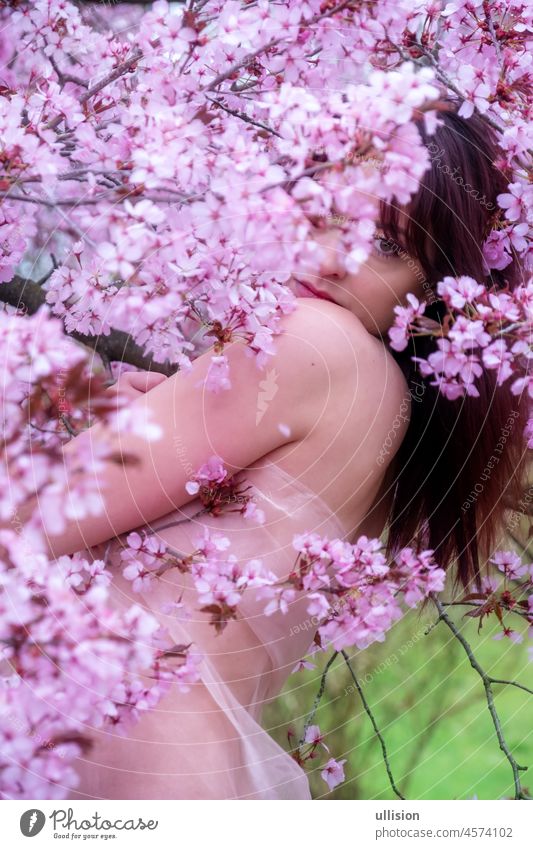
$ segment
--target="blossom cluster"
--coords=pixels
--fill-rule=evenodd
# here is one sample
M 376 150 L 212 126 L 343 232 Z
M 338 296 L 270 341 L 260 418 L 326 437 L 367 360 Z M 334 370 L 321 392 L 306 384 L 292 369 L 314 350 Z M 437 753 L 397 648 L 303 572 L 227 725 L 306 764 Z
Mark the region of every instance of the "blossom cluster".
M 467 276 L 446 277 L 438 283 L 437 292 L 447 307 L 446 321 L 440 323 L 424 315 L 428 304 L 421 303 L 412 293 L 407 296 L 408 306 L 395 306 L 396 321 L 389 330 L 390 345 L 395 351 L 405 350 L 412 335 L 432 335 L 437 337 L 437 349 L 426 358 L 413 357 L 422 375 L 432 378 L 430 382 L 446 397 L 453 400 L 464 395 L 480 396 L 475 382 L 485 370 L 495 371 L 498 386 L 511 379 L 511 392 L 517 396 L 524 392 L 533 401 L 533 377 L 530 370 L 532 355 L 533 286 L 521 285 L 511 292 L 494 286 L 489 289 Z M 528 425 L 528 434 L 531 428 L 531 420 Z
M 0 314 L 0 356 L 5 367 L 2 401 L 2 460 L 0 464 L 0 635 L 3 677 L 0 692 L 0 793 L 3 798 L 63 798 L 69 785 L 78 781 L 71 762 L 89 746 L 87 727 L 107 724 L 118 733 L 142 711 L 154 705 L 172 682 L 184 689 L 198 677 L 198 654 L 167 654 L 173 647 L 169 636 L 164 634 L 156 618 L 134 605 L 120 614 L 111 595 L 111 577 L 102 560 L 88 561 L 77 555 L 50 562 L 44 553 L 47 532 L 60 533 L 71 520 L 103 511 L 101 492 L 88 478 L 72 476 L 75 469 L 93 470 L 96 476 L 110 452 L 78 445 L 68 469 L 62 447 L 72 432 L 84 425 L 83 407 L 93 387 L 85 351 L 64 334 L 60 322 L 45 306 L 29 318 L 10 308 Z M 153 440 L 161 435 L 154 425 L 141 426 L 123 409 L 106 411 L 106 422 Z M 36 494 L 38 503 L 25 515 Z
M 36 554 L 28 541 L 12 530 L 1 530 L 2 559 L 0 565 L 0 638 L 2 645 L 3 685 L 0 691 L 0 733 L 1 747 L 0 792 L 3 798 L 64 798 L 68 786 L 76 787 L 79 780 L 71 762 L 90 748 L 89 728 L 103 728 L 109 733 L 125 734 L 127 726 L 156 704 L 173 683 L 184 690 L 198 678 L 198 653 L 178 655 L 156 618 L 135 604 L 122 613 L 113 604 L 102 564 L 64 558 L 66 569 L 58 562 L 52 570 L 45 556 Z
M 281 586 L 263 588 L 260 594 L 271 597 L 264 614 L 269 615 L 277 611 L 285 612 L 298 593 L 304 591 L 309 601 L 307 612 L 322 622 L 316 631 L 323 651 L 332 646 L 336 651 L 355 646 L 362 649 L 377 641 L 384 641 L 386 633 L 403 614 L 401 600 L 409 607 L 413 607 L 430 594 L 443 589 L 445 573 L 434 560 L 432 550 L 417 552 L 410 548 L 402 548 L 391 563 L 387 563 L 380 539 L 361 536 L 352 544 L 340 539 L 329 540 L 314 532 L 294 536 L 293 546 L 299 554 L 293 569 Z
M 347 269 L 355 273 L 368 256 L 379 199 L 408 202 L 430 162 L 413 122 L 421 113 L 430 132 L 438 120 L 438 100 L 449 79 L 462 98 L 461 115 L 477 109 L 501 125 L 506 162 L 518 175 L 501 207 L 507 211 L 509 229 L 491 237 L 485 253 L 500 265 L 509 244 L 526 252 L 524 224 L 532 205 L 523 161 L 529 147 L 525 78 L 531 61 L 526 49 L 528 17 L 525 3 L 487 3 L 396 2 L 325 4 L 319 0 L 222 4 L 212 0 L 192 10 L 160 0 L 142 14 L 138 7 L 98 11 L 109 28 L 96 26 L 90 11 L 63 0 L 38 0 L 2 12 L 0 50 L 6 71 L 0 97 L 0 121 L 3 139 L 0 181 L 4 194 L 0 276 L 8 281 L 24 252 L 53 251 L 60 264 L 46 283 L 47 300 L 68 331 L 107 335 L 112 327 L 128 331 L 160 363 L 166 359 L 185 368 L 201 341 L 190 344 L 182 329 L 191 320 L 204 327 L 219 321 L 227 341 L 239 333 L 262 361 L 269 357 L 281 314 L 294 307 L 293 297 L 284 285 L 293 269 L 308 270 L 321 259 L 306 215 L 340 211 L 353 221 L 344 234 Z M 208 388 L 223 389 L 229 385 L 222 352 L 217 350 Z M 331 67 L 341 86 L 331 87 Z M 383 167 L 370 167 L 370 156 Z

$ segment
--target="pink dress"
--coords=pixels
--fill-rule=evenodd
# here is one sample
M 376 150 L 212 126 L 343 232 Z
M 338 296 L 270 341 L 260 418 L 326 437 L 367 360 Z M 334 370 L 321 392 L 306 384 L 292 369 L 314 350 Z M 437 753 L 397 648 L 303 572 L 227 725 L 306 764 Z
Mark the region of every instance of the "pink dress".
M 202 652 L 201 681 L 190 685 L 190 693 L 169 692 L 121 737 L 108 729 L 95 730 L 93 750 L 73 764 L 82 780 L 72 798 L 249 799 L 311 799 L 308 778 L 302 767 L 261 727 L 262 706 L 277 697 L 298 660 L 308 654 L 316 628 L 306 610 L 308 602 L 303 593 L 298 595 L 285 614 L 279 612 L 266 617 L 263 612 L 267 599 L 256 600 L 257 589 L 245 589 L 239 608 L 240 615 L 218 636 L 197 602 L 193 603 L 191 576 L 171 568 L 144 593 L 134 593 L 121 568 L 113 569 L 113 602 L 124 608 L 135 602 L 144 604 L 169 631 L 176 643 L 191 643 Z M 334 513 L 317 494 L 276 464 L 270 463 L 239 473 L 238 479 L 254 487 L 247 492 L 266 516 L 264 523 L 225 510 L 218 518 L 207 514 L 185 522 L 203 507 L 197 498 L 145 528 L 153 531 L 176 520 L 182 523 L 158 531 L 157 536 L 179 552 L 192 553 L 205 527 L 223 534 L 230 540 L 229 550 L 244 564 L 256 557 L 282 580 L 288 575 L 298 556 L 292 545 L 294 535 L 309 530 L 331 538 L 343 538 L 346 532 Z M 191 620 L 182 620 L 174 613 L 161 613 L 162 606 L 180 598 L 194 611 Z M 302 703 L 296 727 L 300 729 L 310 705 Z M 107 543 L 89 550 L 93 558 L 100 556 Z M 110 543 L 117 556 L 121 548 L 119 539 Z

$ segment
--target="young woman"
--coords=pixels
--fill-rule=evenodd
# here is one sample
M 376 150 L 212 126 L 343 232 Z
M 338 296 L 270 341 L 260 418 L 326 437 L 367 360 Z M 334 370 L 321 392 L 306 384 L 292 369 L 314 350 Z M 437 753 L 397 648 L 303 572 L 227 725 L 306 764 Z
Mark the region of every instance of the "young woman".
M 510 501 L 517 494 L 523 469 L 524 406 L 486 372 L 479 382 L 480 398 L 445 400 L 415 370 L 411 355 L 423 356 L 435 342 L 421 338 L 401 355 L 388 349 L 387 331 L 394 319 L 394 307 L 410 292 L 430 302 L 433 317 L 444 314 L 433 285 L 446 274 L 468 274 L 489 286 L 499 279 L 484 274 L 481 249 L 498 195 L 507 179 L 491 165 L 498 153 L 489 127 L 482 118 L 461 119 L 451 110 L 434 136 L 425 140 L 441 149 L 414 200 L 403 210 L 382 204 L 380 227 L 370 258 L 355 276 L 344 272 L 337 228 L 316 223 L 316 237 L 326 251 L 319 275 L 289 282 L 298 300 L 298 310 L 283 318 L 283 330 L 266 371 L 259 371 L 242 344 L 235 342 L 225 348 L 231 371 L 232 388 L 216 395 L 200 388 L 210 366 L 210 350 L 196 359 L 189 374 L 179 372 L 169 379 L 127 376 L 118 382 L 140 392 L 131 400 L 141 417 L 147 408 L 164 430 L 164 438 L 148 444 L 133 435 L 114 435 L 116 449 L 140 456 L 139 466 L 108 467 L 99 480 L 107 512 L 72 523 L 63 535 L 48 537 L 51 557 L 87 549 L 87 556 L 100 557 L 106 548 L 114 574 L 112 602 L 122 609 L 142 600 L 179 643 L 191 644 L 202 652 L 201 679 L 188 693 L 170 692 L 121 737 L 108 728 L 86 729 L 94 745 L 73 764 L 81 779 L 68 798 L 235 798 L 252 799 L 311 798 L 306 773 L 261 727 L 261 707 L 277 696 L 295 664 L 310 648 L 314 629 L 302 627 L 308 619 L 305 598 L 296 596 L 287 612 L 266 616 L 254 590 L 245 590 L 237 618 L 218 636 L 198 605 L 189 575 L 172 568 L 139 595 L 120 569 L 121 542 L 130 530 L 142 527 L 182 553 L 194 552 L 206 529 L 223 534 L 241 564 L 258 559 L 282 580 L 294 565 L 293 535 L 307 530 L 353 542 L 359 535 L 380 536 L 388 524 L 387 550 L 419 543 L 435 549 L 438 562 L 466 585 L 479 578 L 487 550 L 502 525 L 504 492 Z M 252 486 L 253 500 L 265 519 L 226 511 L 219 516 L 198 515 L 202 504 L 184 488 L 193 473 L 213 455 L 219 455 L 228 471 Z M 464 515 L 460 512 L 513 409 L 519 411 L 503 454 L 478 499 Z M 486 197 L 486 206 L 451 178 L 442 163 L 459 167 L 464 179 Z M 192 619 L 182 619 L 167 606 L 180 600 L 194 609 Z M 79 436 L 97 445 L 103 434 L 99 424 Z M 510 267 L 504 276 L 517 281 L 517 269 Z M 270 387 L 265 401 L 264 378 Z

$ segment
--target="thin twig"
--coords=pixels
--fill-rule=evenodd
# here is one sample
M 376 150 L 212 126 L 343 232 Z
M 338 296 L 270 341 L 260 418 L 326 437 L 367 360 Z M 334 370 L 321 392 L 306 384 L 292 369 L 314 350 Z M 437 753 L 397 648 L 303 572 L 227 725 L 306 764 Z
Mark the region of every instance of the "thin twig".
M 448 601 L 442 600 L 442 604 L 446 607 L 453 606 L 464 606 L 476 608 L 480 609 L 483 605 L 482 601 L 477 602 L 473 601 L 463 601 L 459 600 L 455 601 Z M 511 606 L 500 599 L 499 603 L 502 608 L 508 612 L 513 613 L 522 617 L 529 621 L 529 614 L 524 610 L 519 610 Z M 430 624 L 429 629 L 431 630 L 439 622 Z
M 502 62 L 501 49 L 500 43 L 498 39 L 494 28 L 494 24 L 490 13 L 488 4 L 483 3 L 485 20 L 487 24 L 493 43 L 500 66 Z
M 369 717 L 375 732 L 380 742 L 384 761 L 391 786 L 395 794 L 401 799 L 406 799 L 398 789 L 395 784 L 391 769 L 385 742 L 374 717 L 372 711 L 367 702 L 362 689 L 349 661 L 349 659 L 345 651 L 341 649 L 341 653 L 347 665 L 364 707 L 365 711 Z
M 465 103 L 468 99 L 464 93 L 455 85 L 448 75 L 444 72 L 431 52 L 422 45 L 417 43 L 416 47 L 422 51 L 429 60 L 433 68 L 438 79 L 451 90 Z M 478 114 L 482 114 L 488 124 L 494 129 L 501 133 L 503 132 L 502 126 L 488 115 L 480 112 L 476 104 L 474 102 L 474 111 Z
M 329 670 L 338 653 L 336 650 L 329 659 L 324 669 L 322 674 L 319 688 L 314 700 L 312 708 L 306 720 L 302 734 L 297 746 L 299 750 L 304 744 L 307 731 L 312 723 L 325 689 L 326 679 Z
M 495 707 L 492 683 L 501 683 L 501 679 L 494 679 L 485 672 L 474 655 L 470 645 L 451 618 L 447 614 L 443 604 L 435 595 L 430 594 L 439 612 L 439 621 L 443 621 L 463 647 L 472 667 L 478 674 L 482 680 L 485 691 L 488 708 L 495 728 L 500 748 L 505 755 L 512 769 L 515 792 L 515 799 L 529 799 L 520 782 L 520 771 L 526 771 L 528 767 L 519 765 L 514 758 L 504 737 L 499 716 Z
M 523 690 L 533 695 L 533 690 L 515 681 L 503 679 L 499 679 L 490 677 L 491 683 L 496 683 L 514 686 Z
M 209 102 L 216 106 L 220 107 L 223 111 L 240 119 L 245 122 L 264 130 L 280 138 L 282 138 L 281 134 L 267 125 L 251 118 L 245 113 L 238 110 L 231 109 L 221 102 L 211 98 L 208 98 Z
M 136 47 L 131 56 L 117 66 L 101 80 L 86 91 L 79 99 L 79 103 L 83 104 L 93 96 L 98 93 L 109 84 L 115 81 L 125 73 L 131 69 L 142 57 L 142 51 Z M 46 125 L 46 129 L 55 129 L 66 116 L 60 113 Z

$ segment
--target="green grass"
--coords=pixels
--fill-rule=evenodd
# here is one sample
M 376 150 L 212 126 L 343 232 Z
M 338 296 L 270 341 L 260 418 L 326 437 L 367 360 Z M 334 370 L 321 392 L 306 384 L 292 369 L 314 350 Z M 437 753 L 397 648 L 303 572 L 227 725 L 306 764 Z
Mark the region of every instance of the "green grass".
M 363 651 L 347 652 L 386 744 L 395 783 L 406 798 L 414 799 L 497 799 L 515 796 L 511 766 L 499 746 L 481 679 L 470 664 L 462 646 L 443 622 L 424 635 L 425 627 L 437 617 L 430 606 L 425 615 L 410 611 L 389 633 L 384 644 L 376 644 Z M 338 655 L 328 674 L 326 688 L 314 721 L 327 736 L 325 741 L 335 758 L 346 758 L 345 771 L 346 781 L 331 793 L 318 773 L 328 756 L 326 751 L 309 773 L 313 798 L 344 799 L 396 799 L 390 786 L 380 746 L 342 656 Z M 483 669 L 495 677 L 515 680 L 533 690 L 533 664 L 527 655 L 528 639 L 518 645 L 507 639 L 497 641 L 492 638 L 499 630 L 495 621 L 486 620 L 479 635 L 476 620 L 462 618 L 464 608 L 453 608 L 453 616 L 471 645 Z M 520 773 L 523 786 L 533 795 L 533 696 L 515 687 L 494 684 L 495 702 L 505 739 L 518 763 L 531 769 Z M 265 726 L 284 748 L 288 748 L 287 728 L 290 724 L 299 736 L 319 686 L 321 672 L 331 652 L 317 657 L 317 670 L 304 670 L 290 677 L 280 697 L 265 709 Z

